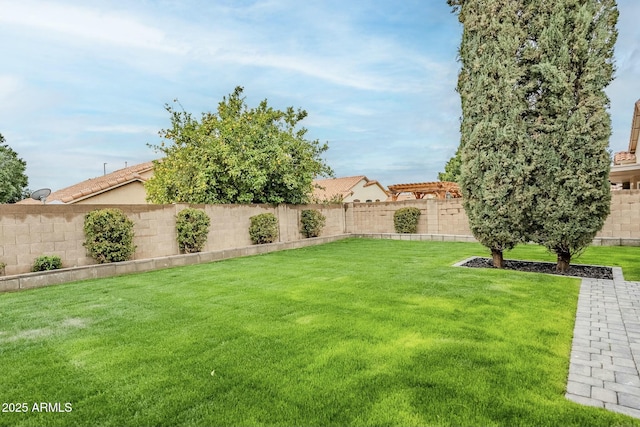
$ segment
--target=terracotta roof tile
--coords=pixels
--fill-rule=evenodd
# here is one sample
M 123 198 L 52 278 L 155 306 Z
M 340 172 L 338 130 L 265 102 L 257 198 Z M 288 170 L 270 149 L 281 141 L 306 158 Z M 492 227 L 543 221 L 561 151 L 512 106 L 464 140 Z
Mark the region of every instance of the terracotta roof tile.
M 632 153 L 628 152 L 619 152 L 614 154 L 614 165 L 635 164 L 636 162 L 636 155 Z

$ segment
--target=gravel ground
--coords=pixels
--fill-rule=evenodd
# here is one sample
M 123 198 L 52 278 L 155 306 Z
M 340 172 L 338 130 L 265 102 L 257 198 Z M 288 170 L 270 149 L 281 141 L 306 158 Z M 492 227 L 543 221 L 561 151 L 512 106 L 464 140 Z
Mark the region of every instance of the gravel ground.
M 564 273 L 556 272 L 556 263 L 544 262 L 521 261 L 511 260 L 505 260 L 505 269 L 529 272 L 543 273 L 570 276 L 575 276 L 583 278 L 608 279 L 612 281 L 613 277 L 612 269 L 608 267 L 584 265 L 570 265 L 568 272 Z M 494 268 L 491 259 L 478 257 L 471 260 L 462 265 L 463 267 L 480 268 Z

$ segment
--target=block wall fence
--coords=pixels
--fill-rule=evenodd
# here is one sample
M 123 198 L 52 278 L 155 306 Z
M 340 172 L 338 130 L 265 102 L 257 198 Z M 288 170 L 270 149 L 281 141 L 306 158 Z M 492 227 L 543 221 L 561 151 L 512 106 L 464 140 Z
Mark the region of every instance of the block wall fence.
M 318 209 L 328 218 L 321 236 L 336 236 L 346 234 L 368 235 L 394 232 L 393 215 L 397 209 L 409 206 L 418 207 L 421 211 L 417 234 L 436 235 L 471 236 L 461 199 L 440 200 L 426 199 L 399 202 L 349 203 L 342 205 L 275 206 L 267 205 L 26 205 L 0 205 L 0 262 L 6 264 L 5 275 L 13 275 L 29 272 L 36 258 L 43 255 L 57 255 L 61 257 L 64 267 L 75 267 L 95 264 L 94 260 L 88 257 L 84 246 L 84 216 L 92 210 L 110 207 L 121 209 L 134 223 L 135 260 L 163 257 L 180 254 L 176 240 L 175 215 L 187 206 L 204 209 L 212 220 L 204 252 L 239 248 L 252 245 L 249 235 L 250 216 L 270 211 L 278 217 L 280 226 L 279 242 L 290 242 L 304 239 L 299 230 L 301 210 L 306 209 Z M 611 213 L 598 237 L 618 239 L 640 239 L 640 190 L 615 191 L 612 195 Z

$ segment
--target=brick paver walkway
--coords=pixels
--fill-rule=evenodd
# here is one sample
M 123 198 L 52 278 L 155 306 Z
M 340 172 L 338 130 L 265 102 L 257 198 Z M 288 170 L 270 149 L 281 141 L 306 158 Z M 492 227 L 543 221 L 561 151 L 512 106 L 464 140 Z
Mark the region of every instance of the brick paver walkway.
M 624 281 L 621 268 L 614 268 L 614 280 L 583 279 L 580 290 L 572 348 L 566 398 L 581 404 L 600 407 L 640 418 L 640 375 L 638 369 L 640 365 L 640 282 Z

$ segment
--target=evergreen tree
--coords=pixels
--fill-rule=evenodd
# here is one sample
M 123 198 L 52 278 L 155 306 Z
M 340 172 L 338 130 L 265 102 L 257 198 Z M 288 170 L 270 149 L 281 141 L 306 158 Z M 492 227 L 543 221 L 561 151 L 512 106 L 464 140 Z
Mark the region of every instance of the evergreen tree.
M 503 251 L 511 249 L 521 240 L 526 230 L 522 221 L 523 213 L 522 193 L 525 161 L 523 147 L 526 143 L 526 135 L 523 118 L 526 105 L 520 82 L 523 76 L 518 56 L 525 35 L 521 29 L 519 2 L 511 0 L 449 0 L 449 4 L 454 7 L 464 28 L 459 54 L 462 65 L 457 88 L 461 98 L 462 112 L 460 156 L 462 162 L 459 182 L 463 196 L 463 201 L 472 231 L 476 239 L 491 250 L 494 266 L 503 268 Z
M 602 227 L 610 209 L 610 185 L 608 179 L 610 164 L 608 142 L 611 132 L 609 101 L 603 89 L 613 80 L 613 49 L 617 37 L 616 26 L 618 12 L 614 0 L 564 0 L 553 2 L 535 2 L 535 8 L 530 15 L 530 42 L 526 58 L 528 62 L 527 95 L 530 105 L 527 117 L 529 129 L 531 162 L 535 167 L 531 179 L 535 186 L 531 205 L 530 238 L 558 255 L 557 270 L 566 271 L 572 257 L 588 246 Z
M 492 250 L 495 266 L 502 261 L 501 250 L 510 249 L 521 240 L 534 240 L 558 255 L 558 269 L 566 272 L 572 257 L 588 246 L 604 224 L 610 205 L 608 138 L 611 132 L 608 99 L 603 89 L 613 80 L 613 50 L 617 35 L 615 27 L 618 15 L 615 0 L 448 0 L 465 26 L 459 55 L 462 65 L 458 85 L 463 111 L 460 152 L 462 165 L 460 181 L 471 228 L 477 239 Z

